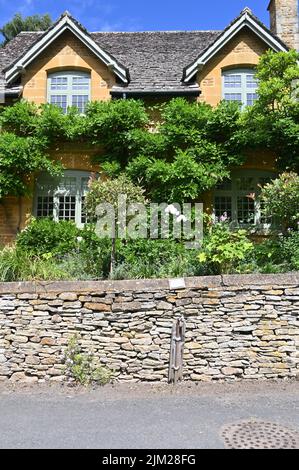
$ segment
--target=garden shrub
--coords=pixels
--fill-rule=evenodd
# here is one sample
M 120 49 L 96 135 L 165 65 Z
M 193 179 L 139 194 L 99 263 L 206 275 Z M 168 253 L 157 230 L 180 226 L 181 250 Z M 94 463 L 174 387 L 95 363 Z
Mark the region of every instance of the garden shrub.
M 280 238 L 276 236 L 270 239 L 266 239 L 260 243 L 255 243 L 253 252 L 249 254 L 246 265 L 248 272 L 273 273 L 278 273 L 286 271 L 286 261 L 282 253 L 281 246 L 281 242 Z
M 127 242 L 123 242 L 118 249 L 118 254 L 117 265 L 113 274 L 113 279 L 125 279 L 163 277 L 173 277 L 199 275 L 203 273 L 203 268 L 198 261 L 196 257 L 196 250 L 186 248 L 184 243 L 173 240 L 162 240 L 141 239 L 137 240 L 131 240 Z
M 299 220 L 299 175 L 293 172 L 287 173 L 283 173 L 277 178 L 270 183 L 268 183 L 262 188 L 261 195 L 261 199 L 263 203 L 265 215 L 277 218 L 285 233 L 290 228 L 297 229 Z
M 282 255 L 287 262 L 290 270 L 299 270 L 299 231 L 290 231 L 287 236 L 284 237 L 281 244 L 281 251 Z
M 268 239 L 254 245 L 254 250 L 245 258 L 244 263 L 240 266 L 241 272 L 277 273 L 281 273 L 299 269 L 299 231 L 288 231 L 288 234 L 277 234 Z
M 214 274 L 229 274 L 237 271 L 240 264 L 245 260 L 247 255 L 253 250 L 254 245 L 248 238 L 246 230 L 240 229 L 232 230 L 227 222 L 212 224 L 208 230 L 208 234 L 204 237 L 203 246 L 198 256 L 199 261 L 205 265 L 207 270 L 210 270 Z
M 61 260 L 61 264 L 70 274 L 73 278 L 82 279 L 100 279 L 107 278 L 109 274 L 111 258 L 111 249 L 112 243 L 109 238 L 99 238 L 95 233 L 93 224 L 88 224 L 80 231 L 79 238 L 76 239 L 79 241 L 75 252 L 67 253 Z M 117 246 L 119 245 L 119 241 L 117 239 Z
M 44 254 L 62 255 L 76 249 L 78 246 L 78 242 L 77 238 L 80 234 L 80 231 L 73 222 L 65 221 L 56 222 L 48 218 L 43 218 L 41 219 L 33 219 L 29 224 L 17 237 L 17 247 L 36 255 L 46 255 Z

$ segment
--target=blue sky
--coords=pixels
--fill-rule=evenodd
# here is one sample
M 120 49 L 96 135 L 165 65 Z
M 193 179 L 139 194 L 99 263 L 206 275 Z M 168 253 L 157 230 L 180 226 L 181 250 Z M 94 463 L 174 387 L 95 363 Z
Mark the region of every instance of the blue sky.
M 91 31 L 120 31 L 173 30 L 223 29 L 245 6 L 249 6 L 261 20 L 268 24 L 268 16 L 267 7 L 270 0 L 144 0 L 60 0 L 56 2 L 52 0 L 0 0 L 0 25 L 6 24 L 17 11 L 25 15 L 49 13 L 55 20 L 64 10 L 68 10 Z

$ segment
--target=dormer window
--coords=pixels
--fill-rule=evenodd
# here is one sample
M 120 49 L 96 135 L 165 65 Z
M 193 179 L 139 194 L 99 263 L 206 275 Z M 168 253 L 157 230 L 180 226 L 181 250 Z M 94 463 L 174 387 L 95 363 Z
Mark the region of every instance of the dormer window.
M 87 104 L 90 100 L 90 74 L 86 72 L 74 71 L 66 71 L 53 73 L 48 75 L 48 102 L 59 107 L 66 113 L 69 107 L 76 107 L 80 114 L 84 114 Z
M 223 91 L 222 96 L 224 100 L 229 101 L 238 101 L 243 109 L 246 106 L 252 106 L 258 97 L 257 93 L 258 83 L 255 77 L 255 73 L 253 69 L 232 69 L 230 70 L 223 71 L 222 76 L 222 89 Z

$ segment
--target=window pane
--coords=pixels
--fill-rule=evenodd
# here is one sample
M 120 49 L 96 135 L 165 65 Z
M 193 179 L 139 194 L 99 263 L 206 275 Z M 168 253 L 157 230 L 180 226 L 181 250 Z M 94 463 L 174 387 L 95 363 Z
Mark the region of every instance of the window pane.
M 254 74 L 247 74 L 246 77 L 246 84 L 247 88 L 256 88 L 258 87 L 258 83 L 257 79 L 256 79 Z
M 61 108 L 65 114 L 67 111 L 67 96 L 65 95 L 51 95 L 50 102 L 55 105 Z
M 37 199 L 37 214 L 36 212 L 37 217 L 53 217 L 53 211 L 54 205 L 53 200 L 53 196 L 39 196 Z
M 258 97 L 256 93 L 247 93 L 247 104 L 248 106 L 252 106 L 257 99 Z
M 239 74 L 226 74 L 228 75 L 224 75 L 224 84 L 225 88 L 241 88 L 241 75 Z
M 225 93 L 224 96 L 225 100 L 228 101 L 237 101 L 241 103 L 242 101 L 242 97 L 241 93 Z
M 74 196 L 60 196 L 59 199 L 59 220 L 71 220 L 75 221 L 76 205 L 76 197 Z
M 232 181 L 230 179 L 226 179 L 216 185 L 216 189 L 219 190 L 223 190 L 230 191 L 232 188 Z
M 86 217 L 84 205 L 85 196 L 88 190 L 89 177 L 87 172 L 66 171 L 63 177 L 52 178 L 47 175 L 41 175 L 37 182 L 36 187 L 37 194 L 36 201 L 36 217 L 53 217 L 54 220 L 70 220 L 75 222 L 80 225 L 86 223 Z
M 88 186 L 89 179 L 88 177 L 85 177 L 81 178 L 81 190 L 82 194 L 85 194 L 88 190 L 89 189 Z
M 75 195 L 77 192 L 77 181 L 76 177 L 68 177 L 66 176 L 61 179 L 59 183 L 58 190 L 61 194 L 61 192 L 66 193 L 73 195 Z
M 215 215 L 218 219 L 225 214 L 226 214 L 229 219 L 231 219 L 232 215 L 232 198 L 228 196 L 216 196 L 214 202 L 214 211 Z
M 256 188 L 255 179 L 252 177 L 240 177 L 236 178 L 236 186 L 238 190 L 247 191 L 254 191 L 258 188 Z
M 255 221 L 255 208 L 254 201 L 253 199 L 246 196 L 242 196 L 244 197 L 238 197 L 237 200 L 237 217 L 238 223 L 243 224 L 253 224 Z
M 72 89 L 76 91 L 77 90 L 89 90 L 89 77 L 87 76 L 73 76 L 72 79 Z
M 51 90 L 67 90 L 67 81 L 68 83 L 67 77 L 52 77 L 51 80 Z
M 86 95 L 73 95 L 72 98 L 72 106 L 78 107 L 77 108 L 80 113 L 84 113 L 86 108 L 86 104 L 88 103 L 88 96 Z

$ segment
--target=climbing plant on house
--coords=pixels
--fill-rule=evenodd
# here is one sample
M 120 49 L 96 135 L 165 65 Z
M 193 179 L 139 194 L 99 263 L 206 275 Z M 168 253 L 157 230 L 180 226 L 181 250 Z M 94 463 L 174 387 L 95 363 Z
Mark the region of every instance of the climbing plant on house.
M 287 53 L 276 53 L 269 51 L 262 56 L 257 67 L 257 77 L 259 81 L 258 98 L 254 105 L 243 113 L 239 130 L 235 137 L 243 147 L 254 149 L 268 149 L 276 153 L 278 167 L 283 171 L 299 171 L 299 58 L 299 54 L 293 50 Z
M 0 197 L 10 194 L 24 194 L 28 188 L 27 177 L 37 170 L 45 170 L 53 174 L 59 170 L 59 166 L 49 158 L 50 151 L 59 141 L 85 143 L 102 148 L 96 159 L 107 176 L 113 178 L 123 173 L 135 183 L 145 188 L 147 197 L 156 201 L 180 202 L 196 200 L 199 194 L 211 188 L 220 181 L 229 176 L 231 167 L 239 166 L 244 162 L 249 149 L 268 149 L 275 152 L 281 169 L 299 171 L 299 103 L 296 99 L 299 78 L 298 55 L 294 50 L 287 53 L 267 52 L 260 60 L 257 70 L 259 82 L 258 99 L 252 107 L 242 112 L 236 103 L 223 102 L 214 108 L 204 103 L 189 102 L 180 98 L 172 99 L 155 110 L 156 119 L 154 126 L 150 121 L 150 116 L 144 102 L 135 100 L 116 100 L 90 103 L 84 116 L 79 115 L 75 109 L 70 109 L 66 115 L 58 108 L 48 104 L 39 106 L 23 101 L 2 109 L 0 116 L 1 131 L 0 136 Z

